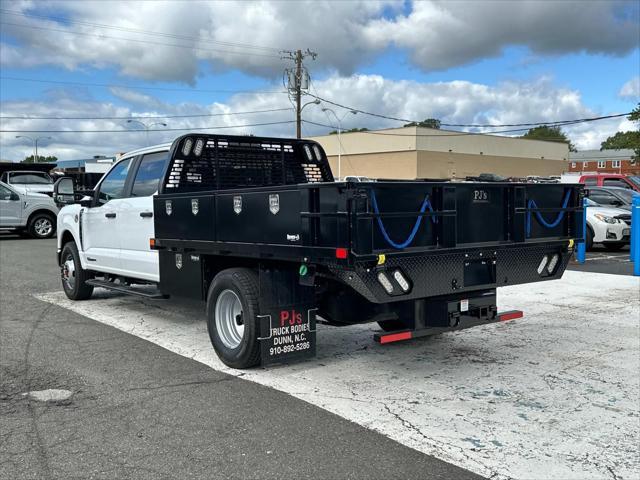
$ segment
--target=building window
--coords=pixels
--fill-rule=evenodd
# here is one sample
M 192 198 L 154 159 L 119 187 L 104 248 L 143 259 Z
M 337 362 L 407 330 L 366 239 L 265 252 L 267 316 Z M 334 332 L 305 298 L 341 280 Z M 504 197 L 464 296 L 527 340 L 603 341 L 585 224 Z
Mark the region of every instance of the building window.
M 575 168 L 576 166 L 576 162 L 571 162 L 571 168 Z
M 588 162 L 584 161 L 582 166 L 584 171 L 585 170 L 588 168 Z
M 601 168 L 606 168 L 606 161 L 598 161 L 598 166 L 596 167 Z
M 620 160 L 613 160 L 612 163 L 612 168 L 620 168 L 621 164 Z

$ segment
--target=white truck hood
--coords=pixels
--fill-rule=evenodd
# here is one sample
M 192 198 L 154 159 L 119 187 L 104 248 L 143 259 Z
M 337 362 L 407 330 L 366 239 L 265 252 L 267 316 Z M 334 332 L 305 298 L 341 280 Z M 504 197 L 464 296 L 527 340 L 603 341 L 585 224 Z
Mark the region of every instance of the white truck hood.
M 12 184 L 11 186 L 19 192 L 27 195 L 45 193 L 43 194 L 49 193 L 53 193 L 53 184 Z

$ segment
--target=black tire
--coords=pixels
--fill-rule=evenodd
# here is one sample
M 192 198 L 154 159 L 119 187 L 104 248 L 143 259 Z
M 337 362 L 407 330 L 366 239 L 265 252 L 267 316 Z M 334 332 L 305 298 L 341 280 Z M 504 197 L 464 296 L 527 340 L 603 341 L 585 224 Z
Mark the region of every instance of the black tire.
M 591 251 L 593 247 L 594 241 L 594 233 L 591 227 L 587 226 L 586 239 L 586 249 L 587 251 Z
M 94 286 L 86 284 L 86 280 L 93 278 L 93 274 L 83 269 L 81 265 L 78 250 L 75 242 L 71 241 L 64 245 L 60 258 L 60 265 L 63 289 L 68 298 L 72 300 L 84 300 L 90 298 L 93 292 Z M 73 272 L 71 272 L 67 263 L 68 260 L 73 260 Z M 65 279 L 65 276 L 70 276 L 74 279 L 72 282 Z
M 56 219 L 51 213 L 35 213 L 29 220 L 27 230 L 30 236 L 37 239 L 51 238 L 56 233 Z
M 610 251 L 614 252 L 619 251 L 626 245 L 625 243 L 617 242 L 614 243 L 610 242 L 606 242 L 608 243 L 603 243 L 603 246 L 609 251 Z
M 390 320 L 386 320 L 377 322 L 381 329 L 386 332 L 391 332 L 395 331 L 406 330 L 409 328 L 406 323 L 401 320 L 397 319 Z
M 225 270 L 216 275 L 209 288 L 207 299 L 207 323 L 210 339 L 215 351 L 223 363 L 230 367 L 240 369 L 250 368 L 260 364 L 259 320 L 257 316 L 259 311 L 258 307 L 259 291 L 258 275 L 255 271 L 245 268 L 235 268 Z M 241 316 L 238 320 L 244 325 L 242 337 L 237 346 L 232 348 L 226 344 L 223 338 L 225 334 L 219 331 L 216 319 L 216 307 L 219 297 L 229 290 L 234 291 L 241 306 Z

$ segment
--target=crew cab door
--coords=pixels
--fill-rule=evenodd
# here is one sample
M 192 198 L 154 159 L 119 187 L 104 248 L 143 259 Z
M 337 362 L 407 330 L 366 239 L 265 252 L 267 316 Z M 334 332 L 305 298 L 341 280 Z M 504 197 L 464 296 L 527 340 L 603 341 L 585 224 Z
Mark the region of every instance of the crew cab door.
M 118 217 L 120 204 L 126 195 L 126 190 L 132 159 L 130 158 L 120 162 L 114 166 L 98 185 L 94 205 L 90 208 L 83 209 L 83 252 L 88 268 L 115 274 L 121 274 L 120 250 L 121 246 L 121 237 L 127 234 L 120 224 Z
M 154 237 L 153 196 L 158 190 L 160 180 L 163 175 L 168 159 L 168 151 L 144 154 L 137 162 L 132 173 L 133 179 L 130 195 L 119 203 L 118 218 L 118 225 L 122 232 L 126 232 L 126 238 L 121 243 L 121 264 L 124 275 L 159 282 L 159 265 L 158 252 L 150 249 L 149 240 Z
M 0 185 L 0 226 L 5 227 L 21 225 L 21 218 L 23 206 L 23 201 L 19 195 L 3 185 Z

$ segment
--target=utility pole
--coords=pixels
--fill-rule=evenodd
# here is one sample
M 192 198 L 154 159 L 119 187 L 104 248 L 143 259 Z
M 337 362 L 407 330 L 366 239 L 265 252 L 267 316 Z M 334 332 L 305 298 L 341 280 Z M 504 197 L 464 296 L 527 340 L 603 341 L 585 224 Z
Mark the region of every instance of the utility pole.
M 282 58 L 294 61 L 295 65 L 294 70 L 286 69 L 285 73 L 288 77 L 288 84 L 287 86 L 290 97 L 295 101 L 296 117 L 296 137 L 301 139 L 301 133 L 302 120 L 301 113 L 303 108 L 302 99 L 303 90 L 307 90 L 309 86 L 308 75 L 303 65 L 303 59 L 309 56 L 315 59 L 317 54 L 307 49 L 305 52 L 299 49 L 295 51 L 286 51 L 280 52 L 285 55 Z
M 296 68 L 296 83 L 295 87 L 296 105 L 296 138 L 301 139 L 301 91 L 302 59 L 302 54 L 301 50 L 297 50 L 295 58 Z

